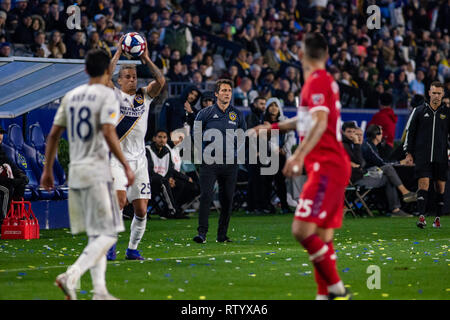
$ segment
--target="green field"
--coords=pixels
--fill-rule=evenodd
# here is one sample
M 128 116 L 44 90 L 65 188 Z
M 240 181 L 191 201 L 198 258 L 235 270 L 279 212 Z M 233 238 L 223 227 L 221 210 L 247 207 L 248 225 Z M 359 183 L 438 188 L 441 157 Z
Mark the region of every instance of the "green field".
M 233 215 L 228 235 L 235 241 L 231 243 L 216 243 L 217 213 L 213 212 L 210 218 L 210 233 L 206 244 L 197 244 L 192 241 L 197 225 L 196 213 L 190 220 L 161 220 L 154 218 L 148 221 L 146 233 L 139 248 L 147 261 L 129 261 L 122 259 L 128 243 L 129 232 L 121 233 L 118 243 L 118 260 L 108 263 L 107 284 L 109 291 L 120 299 L 147 300 L 271 300 L 314 299 L 316 290 L 313 272 L 306 253 L 294 240 L 290 231 L 292 215 L 271 215 L 251 216 L 241 212 Z M 427 218 L 428 226 L 423 231 L 415 226 L 416 218 L 356 218 L 347 217 L 341 229 L 337 230 L 335 243 L 338 259 L 338 269 L 344 282 L 354 294 L 354 299 L 384 300 L 389 299 L 450 299 L 450 294 L 450 217 L 442 217 L 442 229 L 432 229 L 432 218 Z M 37 240 L 0 240 L 0 300 L 63 299 L 63 294 L 53 283 L 56 276 L 73 263 L 86 244 L 86 236 L 72 236 L 69 229 L 41 230 L 41 238 Z M 381 271 L 381 288 L 369 290 L 367 286 L 367 268 L 371 265 L 377 265 Z M 92 299 L 90 272 L 82 277 L 79 299 Z M 130 223 L 129 219 L 126 223 L 128 231 Z

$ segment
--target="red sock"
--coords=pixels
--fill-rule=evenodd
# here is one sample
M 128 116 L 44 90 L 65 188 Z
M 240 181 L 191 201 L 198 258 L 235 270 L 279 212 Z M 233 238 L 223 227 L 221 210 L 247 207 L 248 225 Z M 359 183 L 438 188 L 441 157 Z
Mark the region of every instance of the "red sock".
M 317 284 L 317 294 L 320 295 L 328 295 L 328 290 L 326 281 L 322 278 L 320 274 L 317 270 L 318 269 L 314 268 L 315 280 Z
M 308 252 L 313 263 L 315 268 L 321 277 L 325 282 L 327 286 L 333 285 L 339 282 L 340 280 L 339 276 L 336 269 L 335 261 L 330 257 L 335 253 L 331 244 L 331 249 L 319 238 L 317 234 L 313 234 L 301 242 L 303 246 Z

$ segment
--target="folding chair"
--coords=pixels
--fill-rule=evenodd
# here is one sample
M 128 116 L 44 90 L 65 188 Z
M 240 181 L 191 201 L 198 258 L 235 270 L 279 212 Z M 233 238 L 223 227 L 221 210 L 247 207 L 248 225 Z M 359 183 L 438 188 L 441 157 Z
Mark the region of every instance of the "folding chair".
M 373 217 L 373 214 L 366 202 L 365 199 L 372 190 L 372 188 L 368 188 L 356 185 L 350 182 L 347 188 L 346 188 L 344 201 L 347 208 L 346 213 L 349 211 L 351 212 L 353 216 L 356 216 L 356 212 L 360 213 L 363 209 L 369 216 Z

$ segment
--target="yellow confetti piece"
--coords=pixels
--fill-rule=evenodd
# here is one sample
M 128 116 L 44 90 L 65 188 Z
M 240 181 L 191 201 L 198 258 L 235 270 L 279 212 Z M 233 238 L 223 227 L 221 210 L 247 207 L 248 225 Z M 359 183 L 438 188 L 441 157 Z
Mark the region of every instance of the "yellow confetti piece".
M 348 284 L 347 284 L 345 285 L 344 286 L 344 287 L 349 288 L 352 286 Z
M 446 291 L 449 292 L 450 292 L 450 288 L 446 288 Z
M 65 248 L 60 249 L 64 251 L 68 249 L 64 247 Z
M 37 267 L 30 265 L 29 264 L 28 268 L 35 269 Z
M 381 248 L 378 249 L 383 250 L 385 249 L 381 247 Z
M 248 259 L 245 257 L 240 258 L 243 260 L 244 260 Z
M 358 294 L 360 293 L 356 292 L 352 294 L 355 296 L 360 295 Z
M 292 293 L 287 293 L 287 296 L 292 296 Z
M 63 257 L 65 256 L 62 254 L 58 254 L 58 256 Z
M 384 293 L 383 292 L 382 297 L 386 298 L 390 296 L 388 295 L 390 294 Z
M 0 272 L 5 272 L 5 270 L 0 270 Z
M 411 287 L 412 285 L 413 284 L 408 284 L 408 287 Z
M 378 233 L 372 233 L 372 235 L 378 235 Z
M 172 296 L 170 294 L 168 297 L 167 295 L 167 299 L 172 299 Z
M 207 298 L 204 296 L 200 296 L 199 298 L 200 300 L 204 300 Z

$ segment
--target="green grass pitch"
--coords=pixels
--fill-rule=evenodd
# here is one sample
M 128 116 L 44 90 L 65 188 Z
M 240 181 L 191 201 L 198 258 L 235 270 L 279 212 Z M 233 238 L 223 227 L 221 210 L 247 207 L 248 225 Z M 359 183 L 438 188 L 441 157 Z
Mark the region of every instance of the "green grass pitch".
M 188 220 L 161 220 L 154 218 L 148 221 L 146 233 L 140 245 L 145 261 L 128 261 L 123 258 L 128 243 L 130 220 L 126 221 L 127 231 L 120 234 L 118 245 L 118 260 L 108 263 L 106 278 L 109 291 L 120 299 L 147 300 L 269 300 L 314 299 L 316 291 L 313 270 L 306 253 L 294 240 L 291 234 L 292 215 L 271 215 L 251 216 L 241 212 L 233 213 L 228 234 L 235 241 L 231 243 L 215 243 L 218 213 L 212 212 L 210 219 L 210 230 L 206 244 L 193 243 L 192 238 L 196 233 L 197 215 Z M 336 231 L 335 244 L 339 272 L 344 282 L 354 294 L 354 299 L 385 300 L 433 299 L 448 300 L 450 296 L 450 278 L 449 274 L 450 258 L 450 217 L 441 217 L 442 229 L 431 228 L 432 218 L 427 218 L 428 226 L 423 230 L 416 227 L 416 218 L 345 218 L 342 228 Z M 69 229 L 41 230 L 41 238 L 37 240 L 0 240 L 0 300 L 63 299 L 63 294 L 53 283 L 56 276 L 74 262 L 87 243 L 86 235 L 71 236 Z M 368 289 L 368 268 L 371 264 L 380 267 L 380 289 Z M 82 278 L 78 299 L 92 299 L 92 288 L 90 276 L 88 271 Z

